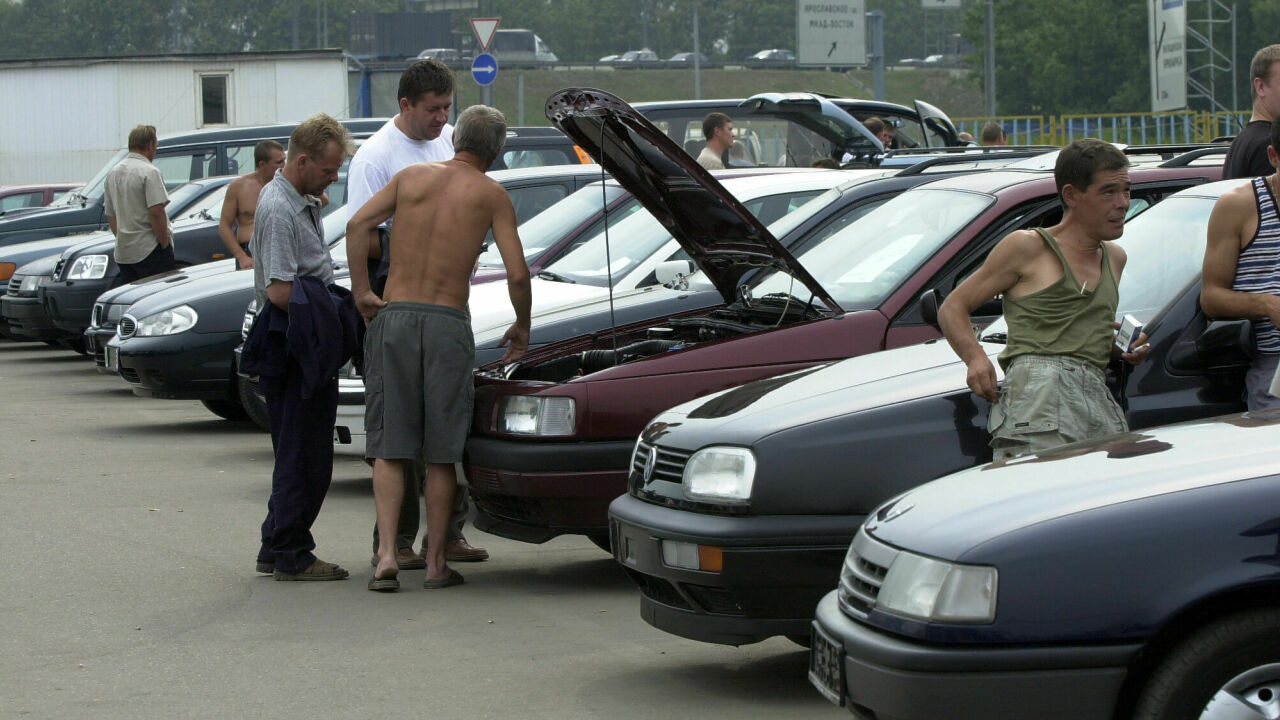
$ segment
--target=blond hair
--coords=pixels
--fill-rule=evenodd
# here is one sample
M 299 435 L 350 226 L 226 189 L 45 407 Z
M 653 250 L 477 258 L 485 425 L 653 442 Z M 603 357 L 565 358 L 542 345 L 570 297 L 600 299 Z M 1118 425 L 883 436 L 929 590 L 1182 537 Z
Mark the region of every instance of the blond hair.
M 324 113 L 318 113 L 297 126 L 290 136 L 287 154 L 287 160 L 291 162 L 295 160 L 298 154 L 305 154 L 313 160 L 318 160 L 324 156 L 328 149 L 330 143 L 337 143 L 346 157 L 355 153 L 355 145 L 348 130 L 332 117 Z
M 130 131 L 128 138 L 128 149 L 131 151 L 137 151 L 144 150 L 152 143 L 157 142 L 157 132 L 155 127 L 151 125 L 139 125 Z

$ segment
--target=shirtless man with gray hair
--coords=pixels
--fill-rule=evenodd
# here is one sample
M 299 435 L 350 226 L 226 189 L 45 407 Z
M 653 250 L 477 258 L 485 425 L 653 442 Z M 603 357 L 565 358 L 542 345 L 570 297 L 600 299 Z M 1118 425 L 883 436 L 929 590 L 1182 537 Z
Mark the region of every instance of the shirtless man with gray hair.
M 503 362 L 520 358 L 528 347 L 531 301 L 530 276 L 517 232 L 514 208 L 503 187 L 484 173 L 502 150 L 507 128 L 502 113 L 488 106 L 472 106 L 460 113 L 454 134 L 454 158 L 444 162 L 417 163 L 400 171 L 349 220 L 347 237 L 352 287 L 358 309 L 369 324 L 365 353 L 367 455 L 374 459 L 373 481 L 379 537 L 378 561 L 368 589 L 385 592 L 399 590 L 396 538 L 406 465 L 421 453 L 428 463 L 426 494 L 428 530 L 426 589 L 436 589 L 463 583 L 462 575 L 448 567 L 445 556 L 446 537 L 457 481 L 454 463 L 460 461 L 472 413 L 474 350 L 473 335 L 467 311 L 471 274 L 487 232 L 491 229 L 507 271 L 507 281 L 516 319 L 502 340 L 508 347 Z M 390 269 L 383 298 L 372 293 L 366 263 L 369 247 L 377 241 L 376 227 L 393 214 Z

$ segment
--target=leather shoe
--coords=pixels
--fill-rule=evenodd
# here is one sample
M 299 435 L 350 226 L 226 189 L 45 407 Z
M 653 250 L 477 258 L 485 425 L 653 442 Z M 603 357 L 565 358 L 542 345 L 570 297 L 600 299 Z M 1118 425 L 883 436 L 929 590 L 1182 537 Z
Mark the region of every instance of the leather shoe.
M 417 570 L 424 569 L 428 566 L 425 557 L 413 552 L 412 548 L 398 548 L 396 557 L 398 566 L 400 570 Z M 377 567 L 379 559 L 377 554 L 373 554 L 370 561 L 371 566 Z
M 487 550 L 472 546 L 463 537 L 448 542 L 445 549 L 445 559 L 449 562 L 479 562 L 489 559 L 489 554 Z M 424 541 L 422 548 L 422 555 L 424 562 L 428 547 Z

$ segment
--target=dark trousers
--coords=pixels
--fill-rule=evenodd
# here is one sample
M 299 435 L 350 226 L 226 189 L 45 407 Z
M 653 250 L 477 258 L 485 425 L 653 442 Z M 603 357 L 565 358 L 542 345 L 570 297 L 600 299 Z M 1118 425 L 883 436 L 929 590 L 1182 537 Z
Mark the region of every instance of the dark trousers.
M 162 248 L 157 245 L 144 259 L 136 263 L 119 263 L 119 273 L 112 286 L 115 287 L 133 282 L 136 280 L 169 271 L 177 268 L 172 245 Z
M 297 363 L 291 357 L 288 372 L 279 377 L 261 377 L 259 382 L 267 403 L 275 460 L 267 517 L 262 526 L 258 562 L 274 562 L 276 569 L 288 573 L 296 573 L 306 569 L 316 560 L 311 529 L 323 502 L 332 478 L 333 456 L 333 430 L 336 418 L 338 387 L 336 378 L 318 387 L 310 398 L 302 398 L 302 373 Z

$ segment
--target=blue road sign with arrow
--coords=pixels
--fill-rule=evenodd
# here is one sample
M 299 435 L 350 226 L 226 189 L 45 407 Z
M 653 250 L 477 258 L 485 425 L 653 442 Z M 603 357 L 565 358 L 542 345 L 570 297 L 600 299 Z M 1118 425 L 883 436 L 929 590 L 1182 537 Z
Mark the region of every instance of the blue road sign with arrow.
M 498 72 L 498 63 L 495 57 L 488 53 L 480 53 L 473 61 L 471 68 L 473 78 L 480 86 L 487 86 L 493 83 L 496 79 Z

